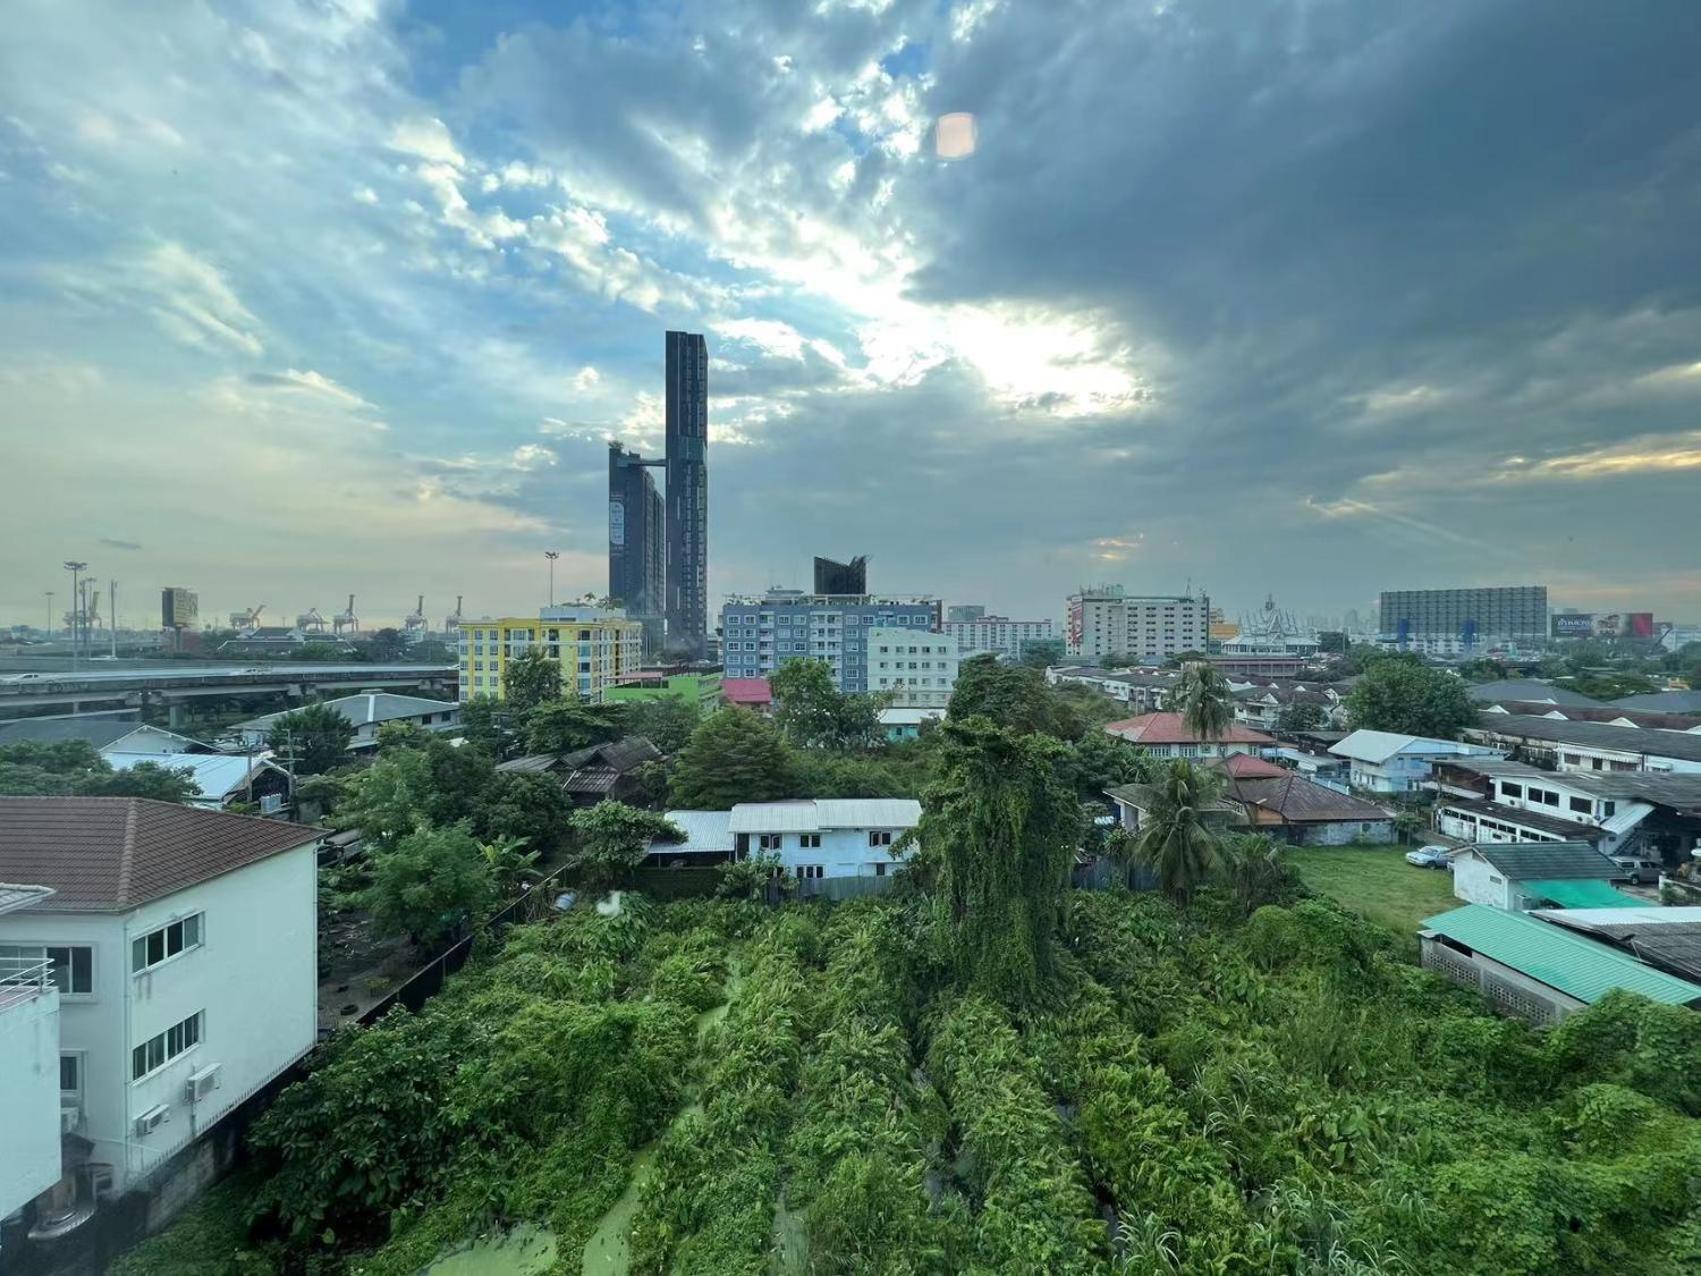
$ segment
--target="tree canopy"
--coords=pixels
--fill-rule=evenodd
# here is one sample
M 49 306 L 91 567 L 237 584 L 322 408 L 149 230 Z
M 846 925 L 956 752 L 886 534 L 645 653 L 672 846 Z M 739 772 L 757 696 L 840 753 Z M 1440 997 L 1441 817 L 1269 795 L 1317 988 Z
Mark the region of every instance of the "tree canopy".
M 275 719 L 268 733 L 267 745 L 283 764 L 299 776 L 317 775 L 345 764 L 349 745 L 355 734 L 355 727 L 346 717 L 324 704 L 311 704 Z
M 626 701 L 623 705 L 627 733 L 647 739 L 664 754 L 674 754 L 684 747 L 703 716 L 697 702 L 684 697 L 668 695 L 649 699 Z
M 417 826 L 372 857 L 372 882 L 362 897 L 381 933 L 406 935 L 422 945 L 434 946 L 460 932 L 484 913 L 494 898 L 495 885 L 491 865 L 480 846 L 463 824 L 445 827 Z
M 793 795 L 794 777 L 789 753 L 776 727 L 769 721 L 745 709 L 725 708 L 705 717 L 681 752 L 671 778 L 670 801 L 680 809 L 729 809 L 737 803 L 775 800 Z
M 1413 660 L 1386 658 L 1373 661 L 1346 697 L 1346 708 L 1352 727 L 1446 739 L 1452 739 L 1477 720 L 1477 712 L 1461 679 L 1443 670 L 1429 668 Z
M 1064 736 L 1069 731 L 1041 671 L 1029 667 L 1005 665 L 989 654 L 961 662 L 947 715 L 950 720 L 961 721 L 973 717 L 983 717 L 1002 727 L 1024 734 L 1043 733 Z
M 528 753 L 560 756 L 584 748 L 589 745 L 613 740 L 623 733 L 623 714 L 620 706 L 592 704 L 574 697 L 546 700 L 534 705 L 522 714 L 522 726 L 525 748 Z
M 1178 685 L 1176 699 L 1185 723 L 1197 738 L 1208 741 L 1220 738 L 1233 721 L 1233 697 L 1224 675 L 1214 666 L 1207 663 L 1195 663 L 1187 668 Z
M 588 889 L 600 890 L 618 882 L 625 873 L 642 862 L 653 839 L 682 840 L 685 832 L 661 815 L 629 806 L 619 801 L 605 800 L 573 814 L 570 823 L 576 843 L 568 859 L 579 871 L 581 881 Z
M 184 804 L 201 793 L 189 768 L 173 768 L 167 763 L 143 762 L 124 770 L 115 770 L 87 740 L 70 740 L 47 744 L 27 741 L 0 747 L 0 796 L 95 796 L 138 797 Z
M 795 659 L 782 663 L 769 680 L 774 701 L 774 721 L 788 741 L 800 748 L 850 750 L 875 748 L 884 742 L 884 733 L 879 720 L 880 699 L 869 695 L 839 691 L 828 663 L 814 659 Z
M 925 796 L 918 834 L 924 866 L 931 869 L 951 927 L 953 961 L 960 979 L 971 988 L 1008 1003 L 1033 1002 L 1050 982 L 1055 969 L 1054 939 L 1069 872 L 1082 826 L 1076 793 L 1059 777 L 1064 745 L 1045 736 L 997 726 L 984 718 L 947 722 L 942 729 L 940 775 Z
M 559 700 L 562 695 L 562 673 L 560 663 L 539 646 L 531 646 L 522 655 L 507 662 L 503 676 L 504 699 L 509 712 L 522 717 L 535 707 L 545 702 Z

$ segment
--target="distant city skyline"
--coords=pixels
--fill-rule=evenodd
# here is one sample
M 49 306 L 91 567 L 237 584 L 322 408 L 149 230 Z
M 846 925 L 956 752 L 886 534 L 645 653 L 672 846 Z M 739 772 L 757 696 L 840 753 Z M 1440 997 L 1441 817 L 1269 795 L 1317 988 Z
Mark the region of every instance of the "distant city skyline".
M 1019 0 L 824 6 L 805 23 L 766 0 L 612 4 L 597 17 L 536 2 L 137 6 L 66 0 L 34 10 L 0 48 L 0 617 L 36 625 L 68 559 L 119 585 L 120 615 L 146 620 L 167 584 L 198 591 L 203 613 L 335 611 L 355 592 L 362 620 L 401 621 L 423 592 L 429 613 L 523 614 L 548 599 L 544 550 L 557 551 L 557 597 L 606 592 L 608 439 L 659 455 L 667 420 L 656 347 L 667 330 L 705 335 L 713 473 L 704 600 L 810 581 L 813 552 L 867 553 L 876 588 L 978 602 L 1003 615 L 1059 618 L 1066 595 L 1102 580 L 1154 595 L 1203 588 L 1232 615 L 1273 593 L 1296 616 L 1370 610 L 1383 590 L 1544 583 L 1554 607 L 1701 621 L 1701 262 L 1692 245 L 1701 199 L 1684 163 L 1701 110 L 1693 4 L 1562 6 L 1533 0 L 1136 6 Z

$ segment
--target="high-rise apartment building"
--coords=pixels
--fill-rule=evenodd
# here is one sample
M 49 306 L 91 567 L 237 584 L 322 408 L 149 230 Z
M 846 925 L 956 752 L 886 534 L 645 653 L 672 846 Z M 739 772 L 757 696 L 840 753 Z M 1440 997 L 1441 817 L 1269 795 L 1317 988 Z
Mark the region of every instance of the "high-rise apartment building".
M 1404 645 L 1418 645 L 1430 650 L 1438 643 L 1449 649 L 1468 650 L 1476 646 L 1501 641 L 1540 643 L 1548 638 L 1548 603 L 1546 586 L 1482 587 L 1478 588 L 1386 591 L 1380 595 L 1378 630 L 1381 641 Z
M 1186 651 L 1207 651 L 1211 608 L 1207 596 L 1130 596 L 1118 585 L 1081 590 L 1067 599 L 1068 617 L 1067 645 L 1070 656 L 1097 659 L 1112 655 L 1125 655 L 1141 661 L 1157 661 Z
M 900 627 L 876 625 L 866 631 L 867 689 L 873 693 L 889 696 L 893 707 L 942 708 L 947 706 L 957 677 L 959 661 L 955 640 L 945 634 Z
M 694 658 L 703 658 L 707 648 L 707 391 L 707 350 L 703 335 L 671 330 L 666 335 L 665 434 L 666 455 L 666 601 L 667 645 Z
M 644 643 L 647 656 L 659 652 L 663 642 L 665 590 L 665 522 L 663 501 L 649 470 L 665 462 L 644 458 L 615 441 L 609 444 L 609 594 L 612 601 L 644 626 Z
M 1020 660 L 1025 646 L 1029 641 L 1054 638 L 1053 623 L 1050 619 L 1036 620 L 1014 620 L 1007 617 L 984 615 L 984 609 L 975 609 L 982 613 L 972 618 L 958 619 L 953 615 L 942 624 L 942 631 L 953 638 L 958 652 L 991 651 L 1012 662 Z M 964 609 L 952 607 L 951 614 Z
M 788 659 L 815 658 L 828 662 L 840 691 L 861 692 L 870 690 L 869 635 L 874 629 L 899 629 L 912 633 L 938 633 L 940 608 L 934 599 L 806 594 L 795 590 L 771 590 L 765 595 L 728 599 L 721 612 L 723 666 L 726 678 L 766 677 Z
M 867 578 L 867 556 L 858 556 L 845 563 L 817 556 L 813 560 L 814 593 L 825 595 L 864 595 L 868 593 Z
M 504 677 L 508 664 L 537 647 L 560 665 L 563 691 L 574 691 L 586 701 L 601 702 L 604 691 L 623 675 L 638 673 L 642 667 L 643 624 L 627 617 L 622 610 L 586 605 L 544 607 L 537 618 L 503 618 L 463 619 L 459 634 L 459 698 L 463 703 L 479 696 L 505 699 Z

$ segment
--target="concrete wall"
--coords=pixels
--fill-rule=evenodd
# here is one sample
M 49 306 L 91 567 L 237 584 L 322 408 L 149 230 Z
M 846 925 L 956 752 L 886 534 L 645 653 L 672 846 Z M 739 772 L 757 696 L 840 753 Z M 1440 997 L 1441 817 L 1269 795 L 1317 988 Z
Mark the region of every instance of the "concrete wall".
M 1484 859 L 1474 853 L 1468 852 L 1455 856 L 1453 874 L 1454 894 L 1463 901 L 1503 908 L 1512 907 L 1513 889 L 1504 876 Z
M 777 851 L 761 852 L 757 834 L 750 834 L 748 854 L 777 853 L 785 867 L 794 873 L 806 866 L 821 866 L 823 877 L 841 877 L 876 876 L 880 865 L 889 875 L 907 856 L 894 861 L 887 846 L 870 846 L 868 829 L 833 829 L 820 832 L 820 848 L 801 846 L 802 833 L 781 833 L 782 845 Z M 894 845 L 906 829 L 896 828 L 883 831 L 890 832 Z
M 317 1030 L 317 870 L 312 843 L 149 903 L 127 915 L 16 913 L 0 918 L 0 942 L 87 944 L 94 949 L 92 997 L 62 999 L 61 1050 L 84 1052 L 85 1135 L 97 1144 L 93 1159 L 114 1165 L 114 1189 L 123 1191 L 313 1046 Z M 196 912 L 203 913 L 203 943 L 138 976 L 129 974 L 129 939 Z M 131 1081 L 131 1049 L 198 1011 L 203 1013 L 201 1041 L 149 1076 Z M 221 1066 L 220 1086 L 193 1106 L 184 1097 L 188 1075 L 216 1062 Z M 169 1120 L 144 1138 L 133 1135 L 132 1120 L 158 1103 L 170 1106 Z
M 1392 820 L 1368 820 L 1364 821 L 1333 821 L 1288 827 L 1295 830 L 1294 844 L 1306 846 L 1337 846 L 1355 843 L 1390 844 L 1397 840 Z
M 59 993 L 50 985 L 42 989 L 0 988 L 0 1220 L 49 1188 L 61 1177 L 59 1106 Z

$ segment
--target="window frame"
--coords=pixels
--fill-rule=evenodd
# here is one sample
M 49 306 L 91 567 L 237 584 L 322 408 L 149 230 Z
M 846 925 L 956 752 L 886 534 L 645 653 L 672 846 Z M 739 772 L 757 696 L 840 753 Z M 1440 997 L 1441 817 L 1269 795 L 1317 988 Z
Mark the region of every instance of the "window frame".
M 165 1068 L 198 1048 L 206 1037 L 203 1008 L 131 1048 L 132 1073 L 130 1081 L 133 1085 L 149 1080 Z M 172 1034 L 179 1034 L 179 1045 L 174 1053 L 171 1049 Z M 150 1062 L 156 1042 L 159 1048 L 159 1062 Z M 138 1062 L 145 1065 L 142 1071 L 137 1071 Z
M 58 942 L 49 940 L 0 943 L 0 952 L 16 953 L 20 959 L 26 954 L 40 953 L 40 960 L 53 962 L 52 980 L 62 1000 L 93 1001 L 96 997 L 96 960 L 95 945 L 84 943 Z M 86 952 L 88 956 L 87 972 L 88 986 L 85 991 L 74 990 L 75 962 L 73 954 L 79 951 Z M 52 954 L 55 949 L 66 951 L 67 955 L 65 984 L 61 984 L 59 977 L 61 962 Z
M 130 938 L 130 962 L 132 978 L 151 972 L 205 946 L 206 942 L 205 910 L 197 910 Z M 159 936 L 161 954 L 156 960 L 150 956 L 151 942 L 155 936 Z M 179 933 L 179 948 L 170 951 L 170 932 L 175 928 Z M 186 927 L 193 921 L 195 937 L 193 942 L 188 941 Z M 142 945 L 143 964 L 137 965 L 138 945 Z

